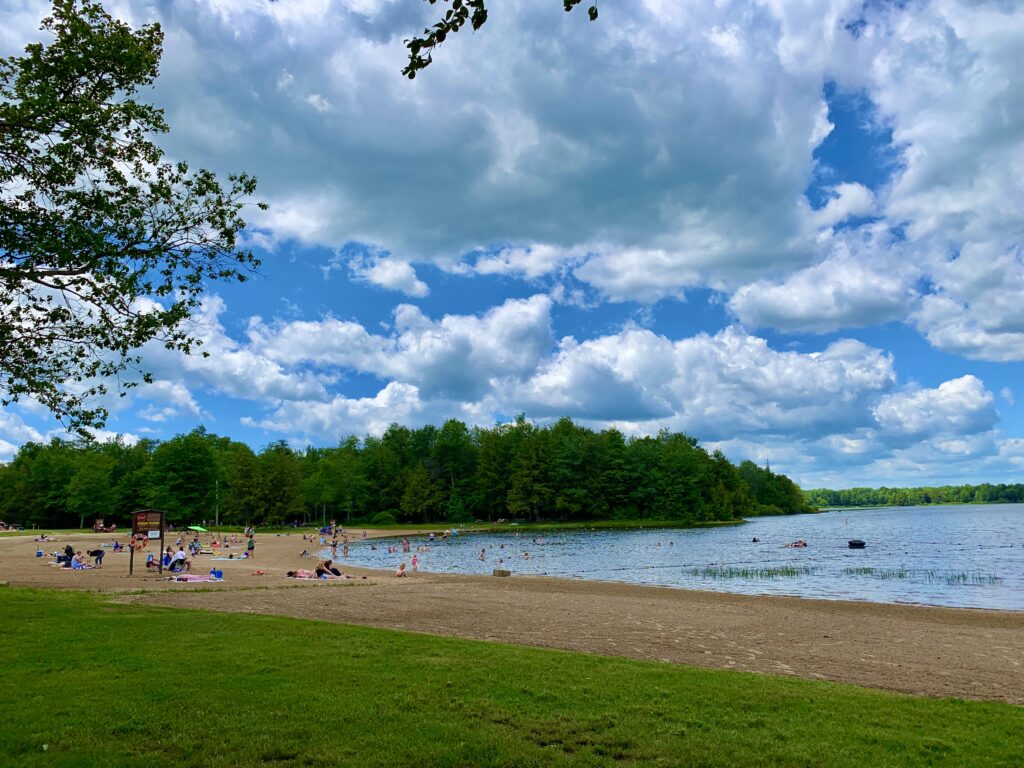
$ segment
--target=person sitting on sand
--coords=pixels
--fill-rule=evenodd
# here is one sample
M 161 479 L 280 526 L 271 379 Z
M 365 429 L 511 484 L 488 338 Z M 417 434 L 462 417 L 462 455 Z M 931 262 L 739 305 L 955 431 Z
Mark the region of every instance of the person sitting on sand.
M 72 558 L 70 565 L 73 570 L 91 569 L 93 566 L 88 565 L 85 556 L 82 551 L 78 551 Z
M 178 552 L 173 555 L 167 567 L 173 572 L 190 571 L 191 566 L 191 562 L 187 557 L 183 548 L 179 548 Z
M 123 548 L 119 541 L 115 540 L 112 545 L 112 551 L 116 553 L 121 552 Z
M 334 567 L 331 560 L 326 560 L 314 570 L 317 578 L 323 578 L 327 579 L 334 578 L 338 578 L 342 576 L 341 571 Z
M 398 567 L 395 574 L 396 577 L 407 577 L 406 565 L 403 561 Z

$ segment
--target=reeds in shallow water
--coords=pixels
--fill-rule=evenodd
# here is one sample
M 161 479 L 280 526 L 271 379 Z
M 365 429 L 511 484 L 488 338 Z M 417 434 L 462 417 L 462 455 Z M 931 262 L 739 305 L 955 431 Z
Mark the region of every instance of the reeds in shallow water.
M 944 583 L 948 585 L 972 585 L 981 586 L 998 584 L 1002 581 L 1001 577 L 991 574 L 984 574 L 975 572 L 945 571 L 929 569 L 908 569 L 904 568 L 886 569 L 878 569 L 870 567 L 849 567 L 842 570 L 845 575 L 868 576 L 878 579 L 887 580 L 895 579 L 916 581 L 928 583 Z
M 794 577 L 813 574 L 815 569 L 805 566 L 755 567 L 708 566 L 690 569 L 690 574 L 701 578 L 716 579 L 772 579 L 782 577 Z

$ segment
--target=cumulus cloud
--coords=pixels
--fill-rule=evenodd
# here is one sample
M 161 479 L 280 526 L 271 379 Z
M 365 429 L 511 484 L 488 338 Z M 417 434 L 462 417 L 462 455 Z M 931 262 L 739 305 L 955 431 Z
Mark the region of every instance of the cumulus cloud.
M 841 183 L 829 190 L 830 198 L 825 206 L 815 212 L 813 217 L 816 224 L 822 228 L 832 227 L 845 221 L 851 217 L 867 216 L 875 212 L 875 202 L 873 193 L 864 185 L 857 183 Z
M 837 342 L 818 353 L 779 352 L 771 349 L 765 341 L 733 327 L 714 335 L 703 334 L 674 341 L 645 329 L 629 328 L 617 334 L 581 342 L 564 338 L 556 355 L 541 365 L 535 376 L 512 387 L 503 395 L 519 408 L 546 416 L 567 415 L 598 425 L 614 424 L 629 431 L 649 433 L 661 427 L 680 429 L 714 442 L 731 436 L 791 432 L 809 435 L 853 428 L 870 420 L 867 402 L 896 383 L 890 356 L 851 339 Z
M 740 287 L 729 300 L 728 307 L 742 322 L 752 327 L 772 327 L 791 332 L 825 333 L 847 328 L 873 325 L 903 318 L 917 303 L 918 294 L 915 285 L 920 275 L 912 264 L 892 265 L 888 263 L 888 237 L 874 233 L 866 237 L 859 233 L 829 239 L 832 249 L 828 257 L 815 265 L 789 274 L 781 280 L 762 280 Z
M 883 429 L 895 433 L 917 437 L 942 435 L 947 438 L 969 436 L 992 429 L 997 421 L 993 394 L 986 389 L 982 381 L 971 374 L 942 383 L 935 389 L 921 389 L 895 393 L 884 396 L 874 409 L 875 418 Z
M 29 442 L 44 442 L 44 436 L 36 429 L 28 424 L 17 414 L 9 410 L 0 409 L 0 440 L 8 446 L 17 446 Z M 9 460 L 15 449 L 8 451 L 0 445 L 0 460 Z
M 415 270 L 409 263 L 385 256 L 378 255 L 365 258 L 354 258 L 349 263 L 351 274 L 358 280 L 392 290 L 398 291 L 414 297 L 426 297 L 429 293 L 429 286 L 417 277 Z
M 248 332 L 253 350 L 277 364 L 294 365 L 304 362 L 343 367 L 414 384 L 424 397 L 454 400 L 477 400 L 489 389 L 494 379 L 529 375 L 551 347 L 551 300 L 542 294 L 527 299 L 507 301 L 481 315 L 447 315 L 435 322 L 413 305 L 399 305 L 394 312 L 394 333 L 388 336 L 370 334 L 361 324 L 329 318 L 318 321 L 299 321 L 267 325 L 258 320 L 251 323 Z
M 920 308 L 912 316 L 913 322 L 934 347 L 970 358 L 1007 362 L 1024 359 L 1024 262 L 1024 251 L 1020 246 L 1004 254 L 993 254 L 988 248 L 970 247 L 935 270 L 937 291 L 923 298 Z
M 359 398 L 349 398 L 337 396 L 327 402 L 307 403 L 284 403 L 266 418 L 243 417 L 242 424 L 289 434 L 300 434 L 304 436 L 336 437 L 348 434 L 381 434 L 390 423 L 416 424 L 418 412 L 421 408 L 417 389 L 410 385 L 391 382 L 373 397 Z
M 208 295 L 203 301 L 192 331 L 203 343 L 194 355 L 184 355 L 164 349 L 159 343 L 151 343 L 144 348 L 142 368 L 152 373 L 161 383 L 150 397 L 157 400 L 170 398 L 186 410 L 198 409 L 185 390 L 200 387 L 241 399 L 322 401 L 329 400 L 325 385 L 332 379 L 328 376 L 302 371 L 290 371 L 250 347 L 233 339 L 224 328 L 221 318 L 227 307 L 219 296 Z

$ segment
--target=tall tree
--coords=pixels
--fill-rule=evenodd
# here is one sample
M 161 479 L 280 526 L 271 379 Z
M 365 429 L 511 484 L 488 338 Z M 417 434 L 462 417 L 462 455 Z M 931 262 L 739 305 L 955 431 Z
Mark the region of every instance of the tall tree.
M 264 523 L 277 525 L 302 517 L 303 505 L 301 486 L 301 472 L 298 459 L 285 441 L 277 441 L 266 447 L 257 457 L 256 466 L 258 496 L 263 512 L 262 518 Z
M 214 498 L 216 482 L 218 476 L 214 451 L 205 437 L 205 430 L 201 427 L 186 435 L 179 435 L 154 449 L 149 471 L 147 500 L 150 505 L 166 512 L 168 521 L 176 524 L 196 522 L 213 519 L 215 502 Z
M 139 347 L 154 339 L 171 349 L 190 352 L 200 344 L 188 323 L 209 281 L 243 281 L 259 261 L 238 243 L 244 203 L 255 191 L 255 180 L 244 174 L 229 176 L 225 187 L 207 170 L 191 171 L 185 162 L 168 163 L 152 137 L 169 131 L 161 110 L 135 97 L 156 78 L 164 39 L 158 24 L 134 29 L 112 18 L 99 3 L 88 0 L 55 0 L 52 14 L 41 27 L 53 36 L 49 43 L 30 43 L 23 54 L 0 60 L 0 403 L 6 404 L 31 395 L 82 435 L 104 422 L 108 411 L 95 399 L 107 391 L 107 380 L 141 363 Z M 136 385 L 138 376 L 116 380 L 119 389 Z

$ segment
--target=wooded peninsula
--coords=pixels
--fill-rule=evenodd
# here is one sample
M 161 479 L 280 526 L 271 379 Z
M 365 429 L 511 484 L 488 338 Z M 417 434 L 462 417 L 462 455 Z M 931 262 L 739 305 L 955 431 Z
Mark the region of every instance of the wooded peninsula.
M 653 437 L 627 437 L 614 428 L 596 432 L 564 418 L 548 426 L 538 426 L 522 418 L 490 428 L 470 427 L 455 419 L 414 429 L 393 424 L 381 436 L 347 437 L 336 447 L 295 450 L 281 440 L 255 452 L 246 444 L 199 429 L 166 441 L 52 442 L 24 444 L 9 464 L 0 466 L 0 518 L 9 524 L 55 528 L 91 525 L 95 518 L 123 525 L 133 510 L 149 507 L 166 511 L 168 522 L 273 525 L 334 519 L 351 524 L 429 523 L 510 520 L 532 521 L 659 520 L 683 524 L 733 520 L 752 515 L 812 512 L 799 487 L 790 478 L 746 461 L 734 466 L 720 451 L 707 452 L 692 436 L 664 431 Z
M 808 504 L 814 507 L 913 506 L 936 504 L 960 504 L 1019 503 L 1024 502 L 1024 484 L 984 484 L 975 485 L 899 488 L 872 488 L 862 487 L 840 490 L 817 489 L 805 491 L 805 497 Z

